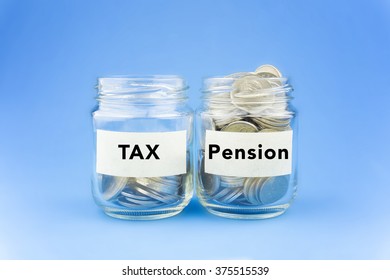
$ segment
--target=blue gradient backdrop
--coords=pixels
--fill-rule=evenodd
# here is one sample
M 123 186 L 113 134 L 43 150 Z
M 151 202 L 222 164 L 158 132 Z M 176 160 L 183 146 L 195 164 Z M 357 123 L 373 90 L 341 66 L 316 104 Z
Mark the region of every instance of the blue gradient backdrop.
M 390 53 L 390 1 L 380 1 L 281 1 L 269 0 L 205 1 L 13 1 L 0 1 L 0 258 L 5 259 L 325 259 L 390 259 L 390 111 L 389 73 Z M 94 204 L 90 191 L 90 174 L 92 167 L 92 132 L 90 114 L 94 101 L 96 77 L 112 74 L 180 74 L 191 84 L 190 101 L 193 108 L 199 104 L 199 91 L 202 77 L 251 70 L 264 63 L 274 64 L 290 77 L 295 89 L 295 104 L 300 113 L 299 150 L 299 191 L 296 201 L 286 214 L 274 219 L 259 221 L 229 220 L 212 216 L 203 210 L 195 198 L 180 216 L 149 222 L 129 222 L 106 217 Z

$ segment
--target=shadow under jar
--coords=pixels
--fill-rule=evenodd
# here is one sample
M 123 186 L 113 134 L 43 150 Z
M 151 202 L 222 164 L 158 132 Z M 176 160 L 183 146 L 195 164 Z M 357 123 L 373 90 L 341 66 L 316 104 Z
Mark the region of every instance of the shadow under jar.
M 269 75 L 259 75 L 255 73 L 238 74 L 225 77 L 214 77 L 205 79 L 203 86 L 203 106 L 197 111 L 196 120 L 198 161 L 197 192 L 201 204 L 210 212 L 216 215 L 228 218 L 251 219 L 261 219 L 274 217 L 284 213 L 292 201 L 296 191 L 296 150 L 295 146 L 297 127 L 296 114 L 290 103 L 292 89 L 286 78 Z
M 95 166 L 93 174 L 92 187 L 93 196 L 96 203 L 110 216 L 123 219 L 140 220 L 158 219 L 172 216 L 181 212 L 191 199 L 193 182 L 191 153 L 193 113 L 187 105 L 186 85 L 183 79 L 177 76 L 126 76 L 102 78 L 98 79 L 98 107 L 92 112 L 95 137 Z

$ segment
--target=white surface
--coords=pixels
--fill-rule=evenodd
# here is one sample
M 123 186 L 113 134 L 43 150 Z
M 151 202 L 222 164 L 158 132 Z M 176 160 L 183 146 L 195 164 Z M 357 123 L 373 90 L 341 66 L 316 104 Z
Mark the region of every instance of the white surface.
M 20 279 L 67 279 L 71 278 L 80 279 L 113 279 L 200 279 L 204 280 L 217 279 L 271 279 L 275 280 L 294 279 L 310 280 L 315 279 L 321 280 L 336 279 L 364 279 L 387 280 L 390 276 L 390 261 L 371 261 L 367 260 L 353 261 L 329 261 L 323 260 L 319 261 L 301 260 L 303 261 L 269 260 L 184 260 L 141 260 L 125 261 L 121 260 L 69 261 L 0 261 L 0 277 L 7 280 Z

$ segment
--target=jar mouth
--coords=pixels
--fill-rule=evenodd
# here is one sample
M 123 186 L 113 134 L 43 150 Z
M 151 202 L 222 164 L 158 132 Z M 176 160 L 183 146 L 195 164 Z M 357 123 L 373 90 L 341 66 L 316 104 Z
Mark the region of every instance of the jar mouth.
M 185 92 L 188 88 L 188 86 L 183 78 L 177 75 L 114 75 L 105 77 L 98 78 L 98 84 L 97 86 L 99 93 L 98 99 L 104 98 L 139 99 L 146 99 L 169 98 L 179 99 L 186 98 Z
M 230 102 L 234 100 L 239 100 L 240 103 L 256 103 L 260 102 L 265 103 L 270 102 L 275 103 L 288 101 L 294 98 L 290 94 L 293 90 L 286 77 L 268 77 L 270 78 L 259 77 L 255 75 L 251 75 L 248 81 L 243 81 L 242 76 L 228 77 L 208 77 L 203 80 L 202 97 L 205 100 L 211 102 Z
M 286 77 L 263 77 L 259 76 L 255 73 L 238 73 L 225 77 L 210 77 L 203 80 L 202 98 L 206 109 L 211 115 L 223 118 L 228 115 L 241 116 L 262 116 L 280 118 L 291 118 L 294 114 L 290 107 L 290 102 L 293 98 L 291 94 L 293 90 Z

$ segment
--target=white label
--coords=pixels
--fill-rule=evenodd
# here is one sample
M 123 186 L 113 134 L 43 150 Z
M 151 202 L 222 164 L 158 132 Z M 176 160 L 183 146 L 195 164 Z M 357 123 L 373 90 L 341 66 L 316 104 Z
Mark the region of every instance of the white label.
M 132 132 L 118 132 L 102 130 L 97 130 L 97 147 L 96 172 L 108 175 L 126 177 L 153 177 L 177 175 L 186 173 L 186 131 L 140 133 Z
M 293 130 L 286 131 L 259 133 L 251 133 L 229 132 L 206 130 L 205 149 L 205 172 L 211 174 L 229 176 L 252 177 L 258 177 L 277 176 L 291 174 L 292 166 L 292 142 Z

